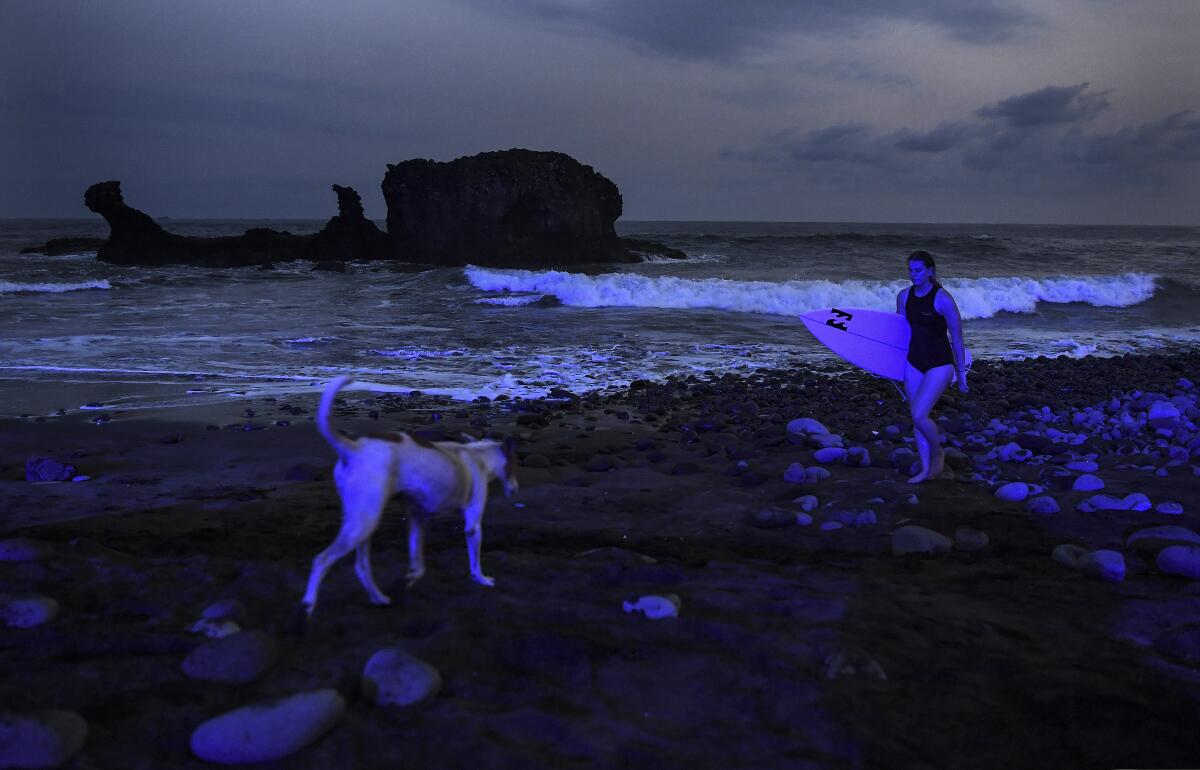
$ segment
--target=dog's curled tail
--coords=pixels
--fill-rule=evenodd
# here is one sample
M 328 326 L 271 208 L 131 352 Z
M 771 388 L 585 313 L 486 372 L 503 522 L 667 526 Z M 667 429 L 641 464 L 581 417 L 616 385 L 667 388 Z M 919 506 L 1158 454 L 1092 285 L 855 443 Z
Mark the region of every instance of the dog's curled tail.
M 333 428 L 330 418 L 334 402 L 338 392 L 353 381 L 353 376 L 343 375 L 330 382 L 322 397 L 316 419 L 316 427 L 321 434 L 334 448 L 341 455 L 349 454 L 355 447 L 355 442 L 343 435 Z

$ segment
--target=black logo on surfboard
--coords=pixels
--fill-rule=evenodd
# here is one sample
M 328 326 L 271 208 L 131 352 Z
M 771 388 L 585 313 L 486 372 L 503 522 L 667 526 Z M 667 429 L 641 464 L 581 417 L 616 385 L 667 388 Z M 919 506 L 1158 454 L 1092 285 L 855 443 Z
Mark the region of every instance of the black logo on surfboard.
M 835 317 L 827 320 L 826 325 L 843 331 L 847 331 L 846 321 L 852 320 L 853 314 L 842 311 L 836 308 L 831 308 L 831 312 Z M 843 319 L 841 322 L 837 318 Z

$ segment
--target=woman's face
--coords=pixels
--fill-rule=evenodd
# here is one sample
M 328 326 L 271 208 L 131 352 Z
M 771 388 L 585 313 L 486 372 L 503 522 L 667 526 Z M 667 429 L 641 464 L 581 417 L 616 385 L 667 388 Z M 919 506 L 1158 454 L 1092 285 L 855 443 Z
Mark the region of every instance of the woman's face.
M 924 262 L 920 260 L 913 260 L 908 262 L 908 271 L 910 279 L 914 285 L 920 285 L 933 278 L 933 271 L 929 270 Z

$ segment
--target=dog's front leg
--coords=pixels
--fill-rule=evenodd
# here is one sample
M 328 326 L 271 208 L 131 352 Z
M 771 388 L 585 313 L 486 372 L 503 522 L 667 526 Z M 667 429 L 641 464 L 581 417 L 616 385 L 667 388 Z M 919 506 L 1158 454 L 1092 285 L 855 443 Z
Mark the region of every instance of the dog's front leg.
M 466 531 L 467 548 L 469 557 L 470 573 L 473 580 L 482 585 L 492 587 L 495 583 L 494 579 L 483 574 L 480 563 L 480 555 L 482 539 L 482 521 L 475 521 L 474 526 L 470 526 Z
M 408 588 L 417 582 L 425 574 L 424 553 L 424 537 L 425 523 L 421 515 L 410 509 L 408 518 L 409 532 L 409 569 L 405 576 Z

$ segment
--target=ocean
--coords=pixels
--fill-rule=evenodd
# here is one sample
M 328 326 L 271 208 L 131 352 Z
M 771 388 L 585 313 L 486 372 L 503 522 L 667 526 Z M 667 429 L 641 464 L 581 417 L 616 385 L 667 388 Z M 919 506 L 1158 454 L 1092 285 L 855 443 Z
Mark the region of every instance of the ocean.
M 0 220 L 0 415 L 43 415 L 82 409 L 126 410 L 216 402 L 236 397 L 314 393 L 337 373 L 352 373 L 374 391 L 439 393 L 457 399 L 542 396 L 559 387 L 576 392 L 619 387 L 632 381 L 712 371 L 742 373 L 809 362 L 836 369 L 839 362 L 812 338 L 796 316 L 806 310 L 830 306 L 894 309 L 911 250 L 924 249 L 936 255 L 940 282 L 954 295 L 965 321 L 965 340 L 977 361 L 1045 356 L 1102 356 L 1161 351 L 1200 343 L 1200 227 L 688 222 L 617 222 L 620 235 L 661 241 L 689 253 L 689 259 L 557 270 L 507 270 L 473 267 L 406 273 L 384 263 L 354 263 L 347 273 L 312 271 L 312 263 L 285 263 L 274 270 L 120 267 L 98 262 L 91 253 L 52 257 L 19 254 L 20 249 L 57 237 L 107 236 L 107 225 L 97 220 Z M 168 231 L 214 237 L 261 226 L 308 234 L 324 227 L 324 220 L 161 220 Z

